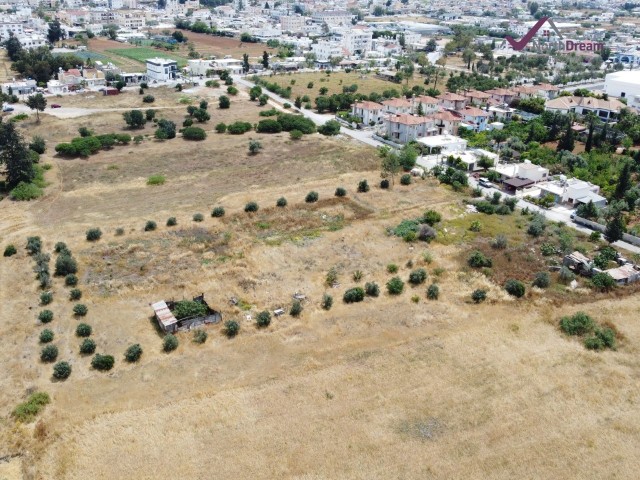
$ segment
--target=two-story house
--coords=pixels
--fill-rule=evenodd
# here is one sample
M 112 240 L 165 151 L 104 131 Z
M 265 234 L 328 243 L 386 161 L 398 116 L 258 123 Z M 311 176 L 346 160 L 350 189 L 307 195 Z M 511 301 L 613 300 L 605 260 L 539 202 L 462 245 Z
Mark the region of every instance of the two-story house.
M 361 119 L 363 124 L 368 125 L 373 125 L 381 123 L 383 119 L 384 111 L 383 106 L 378 103 L 370 101 L 364 101 L 360 102 L 356 102 L 352 107 L 352 115 Z

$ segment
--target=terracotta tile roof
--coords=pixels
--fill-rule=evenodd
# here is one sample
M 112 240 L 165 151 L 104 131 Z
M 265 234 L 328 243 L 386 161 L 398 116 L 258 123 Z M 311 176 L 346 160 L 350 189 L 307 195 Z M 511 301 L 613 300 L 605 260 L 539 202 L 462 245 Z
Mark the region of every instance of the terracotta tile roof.
M 367 110 L 374 110 L 381 109 L 382 105 L 376 102 L 368 101 L 361 101 L 363 102 L 358 102 L 354 104 L 355 108 L 359 108 Z
M 417 125 L 430 123 L 429 117 L 416 116 L 408 114 L 400 114 L 389 117 L 388 120 L 391 123 L 396 123 L 406 125 Z
M 545 107 L 553 109 L 569 109 L 579 107 L 593 109 L 599 109 L 617 112 L 626 107 L 623 103 L 615 99 L 607 99 L 607 100 L 590 97 L 562 96 L 546 102 Z
M 517 93 L 513 91 L 508 89 L 501 88 L 497 88 L 495 89 L 487 90 L 486 94 L 487 93 L 488 93 L 492 95 L 505 96 L 513 96 Z
M 461 119 L 460 115 L 448 110 L 444 110 L 446 111 L 436 113 L 430 116 L 430 118 L 432 118 L 436 120 L 448 121 L 453 122 L 460 121 Z
M 459 111 L 459 113 L 463 115 L 476 116 L 484 116 L 489 117 L 490 115 L 487 111 L 474 107 L 467 107 L 464 109 Z
M 414 102 L 417 103 L 430 104 L 434 104 L 438 103 L 438 99 L 430 96 L 424 95 L 420 96 L 418 96 L 414 98 Z
M 483 99 L 485 100 L 490 98 L 492 96 L 489 94 L 481 91 L 475 90 L 471 90 L 467 92 L 466 91 L 465 96 L 469 98 L 474 98 Z
M 386 106 L 395 107 L 412 107 L 412 102 L 406 99 L 402 98 L 395 98 L 387 100 L 386 100 L 382 102 L 382 105 Z
M 447 93 L 439 95 L 437 98 L 440 100 L 449 101 L 465 101 L 468 99 L 465 97 L 454 93 L 448 92 Z
M 545 83 L 542 83 L 536 86 L 538 90 L 551 91 L 557 91 L 561 90 L 557 87 L 553 85 Z

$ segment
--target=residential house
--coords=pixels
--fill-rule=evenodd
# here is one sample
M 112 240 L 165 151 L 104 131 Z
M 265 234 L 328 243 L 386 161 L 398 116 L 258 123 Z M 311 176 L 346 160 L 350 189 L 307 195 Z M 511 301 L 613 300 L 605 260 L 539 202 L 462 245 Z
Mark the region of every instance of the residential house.
M 537 89 L 537 96 L 546 100 L 551 100 L 557 97 L 560 90 L 559 88 L 553 85 L 546 83 L 541 83 L 535 86 Z
M 297 14 L 295 15 L 285 15 L 280 17 L 280 27 L 283 32 L 303 33 L 307 18 Z
M 496 89 L 487 90 L 486 93 L 491 95 L 491 98 L 501 104 L 510 104 L 513 100 L 513 99 L 517 97 L 517 93 L 513 90 L 501 88 L 494 88 Z
M 594 113 L 600 118 L 604 120 L 616 119 L 620 112 L 626 105 L 616 99 L 599 99 L 592 97 L 562 96 L 546 102 L 544 110 L 560 112 L 565 114 L 570 112 L 584 115 L 590 112 Z
M 91 88 L 105 86 L 106 84 L 105 76 L 104 72 L 98 70 L 93 68 L 85 68 L 81 71 L 83 82 L 87 87 Z
M 353 18 L 353 14 L 348 11 L 336 10 L 329 10 L 327 11 L 321 11 L 313 13 L 312 18 L 312 22 L 320 24 L 325 24 L 325 23 L 329 26 L 351 26 L 351 19 Z
M 439 111 L 439 100 L 433 97 L 425 95 L 417 96 L 412 98 L 413 108 L 413 113 L 418 114 L 421 105 L 423 115 L 429 115 Z
M 402 113 L 403 114 L 391 115 L 385 118 L 386 130 L 387 137 L 394 142 L 403 144 L 435 133 L 435 129 L 433 119 L 426 117 L 418 116 Z
M 320 63 L 327 63 L 333 58 L 344 57 L 346 52 L 340 44 L 336 42 L 324 41 L 318 41 L 316 44 L 312 44 L 311 48 L 316 57 L 316 61 Z
M 488 112 L 492 115 L 493 119 L 497 119 L 503 121 L 510 120 L 512 116 L 515 111 L 515 109 L 509 107 L 491 106 L 488 108 Z
M 602 207 L 606 206 L 606 199 L 599 195 L 600 186 L 596 185 L 577 179 L 574 178 L 570 179 L 564 179 L 538 184 L 541 191 L 541 197 L 549 194 L 553 196 L 556 203 L 568 203 L 572 205 L 585 204 L 591 201 L 597 206 Z
M 476 90 L 471 90 L 464 92 L 464 97 L 467 98 L 469 103 L 476 105 L 482 105 L 486 104 L 491 97 L 491 95 L 487 93 Z
M 341 35 L 341 43 L 343 47 L 348 53 L 348 55 L 363 55 L 372 49 L 372 31 L 360 26 L 355 26 L 357 27 L 350 28 Z
M 538 90 L 536 86 L 528 85 L 520 85 L 513 87 L 513 91 L 517 94 L 517 98 L 522 99 L 528 99 L 533 98 L 538 96 Z
M 176 79 L 178 70 L 176 61 L 162 58 L 151 58 L 146 60 L 147 74 L 149 81 L 156 82 L 164 82 Z
M 382 122 L 384 113 L 383 106 L 378 103 L 369 101 L 356 102 L 352 107 L 352 115 L 360 118 L 363 124 L 368 125 L 378 124 Z
M 452 110 L 456 110 L 463 109 L 466 105 L 469 100 L 465 97 L 454 93 L 448 92 L 438 96 L 439 104 L 444 108 Z
M 434 121 L 434 125 L 438 135 L 441 135 L 446 133 L 454 135 L 457 135 L 459 126 L 462 119 L 460 115 L 454 112 L 446 110 L 446 111 L 440 112 L 433 114 L 428 117 Z
M 469 128 L 475 132 L 481 132 L 487 129 L 488 120 L 492 115 L 485 110 L 476 107 L 468 106 L 464 108 L 456 111 L 461 115 L 466 127 Z
M 23 80 L 19 81 L 14 81 L 1 84 L 1 90 L 3 94 L 10 95 L 26 95 L 31 94 L 35 92 L 37 88 L 37 82 L 34 80 Z
M 412 101 L 403 97 L 404 98 L 394 98 L 383 101 L 382 104 L 384 108 L 384 113 L 393 114 L 411 114 L 414 107 Z

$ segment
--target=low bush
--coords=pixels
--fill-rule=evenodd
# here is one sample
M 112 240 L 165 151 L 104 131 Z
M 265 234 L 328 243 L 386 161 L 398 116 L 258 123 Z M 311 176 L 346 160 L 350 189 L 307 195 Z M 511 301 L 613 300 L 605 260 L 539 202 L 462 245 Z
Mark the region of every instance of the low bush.
M 62 361 L 55 364 L 53 368 L 53 377 L 59 380 L 63 380 L 67 379 L 70 375 L 72 371 L 72 367 L 67 361 Z
M 279 133 L 282 131 L 282 127 L 280 123 L 275 119 L 265 119 L 259 121 L 256 127 L 256 132 L 261 133 Z
M 216 207 L 214 207 L 211 213 L 211 216 L 215 218 L 219 218 L 224 216 L 225 215 L 225 211 L 224 207 L 220 206 Z
M 303 134 L 304 133 L 299 130 L 294 130 L 290 131 L 290 138 L 293 140 L 299 140 L 302 138 Z
M 3 256 L 6 257 L 10 257 L 16 254 L 17 253 L 17 249 L 16 248 L 13 244 L 10 244 L 5 247 L 5 248 Z
M 178 338 L 172 334 L 167 334 L 163 339 L 163 351 L 168 353 L 177 349 L 179 344 Z
M 525 287 L 523 283 L 517 280 L 513 279 L 508 279 L 505 283 L 504 289 L 512 296 L 519 298 L 523 297 L 526 291 Z
M 68 286 L 76 286 L 78 282 L 78 277 L 74 274 L 67 274 L 65 277 L 65 285 Z
M 326 136 L 334 136 L 339 134 L 341 126 L 339 122 L 335 120 L 329 120 L 319 127 L 318 128 L 318 132 Z
M 419 303 L 420 299 L 421 298 L 417 295 L 413 295 L 411 298 L 411 301 L 414 303 Z
M 380 183 L 380 188 L 383 189 L 388 189 L 390 185 L 390 184 L 389 180 L 385 179 L 382 179 Z
M 96 348 L 96 343 L 92 339 L 86 338 L 85 338 L 81 344 L 79 349 L 81 354 L 87 355 L 88 354 L 92 354 L 95 352 Z
M 433 284 L 428 287 L 426 295 L 427 295 L 427 299 L 432 300 L 437 300 L 439 297 L 439 289 L 438 285 L 434 284 Z
M 276 202 L 276 206 L 279 207 L 286 207 L 287 205 L 287 201 L 285 197 L 280 197 Z
M 46 305 L 50 304 L 53 300 L 53 296 L 52 292 L 46 291 L 48 292 L 42 292 L 40 296 L 40 301 L 42 305 Z
M 39 187 L 33 183 L 20 182 L 17 186 L 12 189 L 9 194 L 10 198 L 16 201 L 29 201 L 38 198 L 43 195 L 43 190 Z
M 601 272 L 596 274 L 591 278 L 591 282 L 594 288 L 603 292 L 605 291 L 609 291 L 616 287 L 616 283 L 614 279 L 607 272 Z
M 39 253 L 40 253 L 42 245 L 41 240 L 39 236 L 34 236 L 32 237 L 28 237 L 27 240 L 26 249 L 29 255 L 35 255 Z
M 434 228 L 430 226 L 425 224 L 426 225 L 421 225 L 417 234 L 417 238 L 422 241 L 429 243 L 437 237 L 437 232 Z
M 400 184 L 403 185 L 410 185 L 412 182 L 412 178 L 410 174 L 403 174 L 400 179 Z
M 199 344 L 203 344 L 207 341 L 208 336 L 207 332 L 203 330 L 198 329 L 194 331 L 193 340 L 193 342 Z
M 598 337 L 597 336 L 593 336 L 591 337 L 587 337 L 584 341 L 584 345 L 587 349 L 592 350 L 601 350 L 605 348 L 604 342 Z
M 367 180 L 361 180 L 358 184 L 357 191 L 361 193 L 365 193 L 369 191 L 370 189 Z
M 470 231 L 475 232 L 480 232 L 482 229 L 482 223 L 476 220 L 472 222 L 469 228 Z
M 225 123 L 221 122 L 216 125 L 215 129 L 217 133 L 225 133 L 227 129 L 227 127 Z
M 398 295 L 402 293 L 404 288 L 404 282 L 398 277 L 393 277 L 386 283 L 388 293 L 392 295 Z
M 380 290 L 378 284 L 374 282 L 369 282 L 365 283 L 365 292 L 367 296 L 374 297 L 378 297 L 379 295 Z
M 91 366 L 95 369 L 101 371 L 107 371 L 112 369 L 114 365 L 115 361 L 114 356 L 108 355 L 96 354 L 93 358 L 91 362 Z
M 40 332 L 39 339 L 40 343 L 48 343 L 52 341 L 53 341 L 55 335 L 53 331 L 49 329 L 45 329 Z
M 300 315 L 303 309 L 301 302 L 295 299 L 292 303 L 289 314 L 294 317 L 296 317 Z
M 318 193 L 314 191 L 310 191 L 306 196 L 305 198 L 305 202 L 308 203 L 313 203 L 317 202 L 319 198 L 319 194 Z
M 115 231 L 115 236 L 120 236 L 124 235 L 125 231 L 124 228 L 120 227 L 117 227 Z
M 86 305 L 82 304 L 75 304 L 73 308 L 73 313 L 77 316 L 84 316 L 88 313 L 88 309 Z
M 50 310 L 46 309 L 39 312 L 38 319 L 41 323 L 45 323 L 43 324 L 49 323 L 53 320 L 54 316 L 53 312 Z
M 143 352 L 142 347 L 138 344 L 133 344 L 128 347 L 125 352 L 124 357 L 127 362 L 132 363 L 139 361 Z
M 92 327 L 89 325 L 85 323 L 79 323 L 76 328 L 76 332 L 75 332 L 78 337 L 87 337 L 91 336 L 92 332 Z
M 238 334 L 240 330 L 240 326 L 237 321 L 233 320 L 229 320 L 225 322 L 225 326 L 224 330 L 226 335 L 230 338 L 234 337 Z
M 145 103 L 152 103 L 155 101 L 155 97 L 152 95 L 145 95 L 142 100 L 144 104 Z
M 37 392 L 30 395 L 26 402 L 21 403 L 12 411 L 12 415 L 19 421 L 24 423 L 28 423 L 32 421 L 42 409 L 46 405 L 50 403 L 50 398 L 48 394 L 44 392 Z
M 362 280 L 363 276 L 363 272 L 360 270 L 355 270 L 352 277 L 355 282 L 359 282 Z
M 337 187 L 335 191 L 335 196 L 338 197 L 345 197 L 347 193 L 346 189 L 341 187 Z
M 188 300 L 176 301 L 174 305 L 173 312 L 175 318 L 179 320 L 190 317 L 200 317 L 208 315 L 208 310 L 206 305 L 200 302 Z
M 473 268 L 484 268 L 484 267 L 488 268 L 492 266 L 492 262 L 490 258 L 486 257 L 482 252 L 476 250 L 470 255 L 467 261 L 468 265 Z
M 578 312 L 571 316 L 562 317 L 560 321 L 560 327 L 563 332 L 568 335 L 573 335 L 580 336 L 592 332 L 595 328 L 595 323 L 590 316 L 583 312 Z
M 256 321 L 256 323 L 258 327 L 266 327 L 270 325 L 271 319 L 271 315 L 269 311 L 265 310 L 257 314 Z
M 477 289 L 472 292 L 471 297 L 473 302 L 477 304 L 478 304 L 485 301 L 487 297 L 487 293 L 485 290 L 481 289 Z
M 560 271 L 558 277 L 561 283 L 565 284 L 566 285 L 572 282 L 576 277 L 574 273 L 567 267 L 563 266 Z
M 391 263 L 387 265 L 386 269 L 388 273 L 394 274 L 398 272 L 398 265 Z
M 413 285 L 417 285 L 421 284 L 425 282 L 427 278 L 427 273 L 425 269 L 421 268 L 420 268 L 410 272 L 409 277 L 409 282 Z
M 239 121 L 237 121 L 232 124 L 229 124 L 226 129 L 228 133 L 235 135 L 240 135 L 250 131 L 252 127 L 251 123 Z
M 207 135 L 203 129 L 199 127 L 188 126 L 182 130 L 183 139 L 188 140 L 201 141 L 206 139 Z
M 152 231 L 156 230 L 157 226 L 156 222 L 151 220 L 149 220 L 145 223 L 144 230 L 145 231 Z
M 252 212 L 257 212 L 259 208 L 258 204 L 255 202 L 250 202 L 246 204 L 244 208 L 244 211 L 249 213 Z
M 79 300 L 82 296 L 82 292 L 80 289 L 74 288 L 75 289 L 71 289 L 69 294 L 69 298 L 71 301 L 75 301 Z
M 77 264 L 76 260 L 72 257 L 70 253 L 62 253 L 56 258 L 55 269 L 55 276 L 65 276 L 77 273 Z
M 147 185 L 153 186 L 162 185 L 166 182 L 166 178 L 164 175 L 160 174 L 155 174 L 157 175 L 152 175 L 148 177 L 147 181 Z
M 330 295 L 325 293 L 323 296 L 321 306 L 324 310 L 329 310 L 332 308 L 333 302 L 333 297 Z
M 92 228 L 88 230 L 87 229 L 86 236 L 87 241 L 96 241 L 100 239 L 102 235 L 101 229 L 97 228 Z
M 49 363 L 53 362 L 57 359 L 58 355 L 58 350 L 57 346 L 49 344 L 42 348 L 40 356 L 41 361 Z
M 195 213 L 192 218 L 194 222 L 200 222 L 204 221 L 204 217 L 203 214 L 199 213 Z
M 491 243 L 492 248 L 499 250 L 503 250 L 507 247 L 508 241 L 506 236 L 502 234 L 500 234 L 495 237 Z
M 344 303 L 353 303 L 360 302 L 364 299 L 365 295 L 365 290 L 360 287 L 356 287 L 348 290 L 344 293 L 343 298 Z
M 536 273 L 535 277 L 532 283 L 533 286 L 539 288 L 548 288 L 550 284 L 550 277 L 548 273 L 546 272 L 539 272 L 537 273 Z

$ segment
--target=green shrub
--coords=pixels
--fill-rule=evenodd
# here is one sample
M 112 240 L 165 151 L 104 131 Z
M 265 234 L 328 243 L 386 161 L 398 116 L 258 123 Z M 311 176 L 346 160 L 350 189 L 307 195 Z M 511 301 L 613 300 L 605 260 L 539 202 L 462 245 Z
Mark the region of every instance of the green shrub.
M 492 266 L 492 262 L 490 258 L 486 257 L 482 252 L 476 250 L 470 255 L 467 261 L 468 265 L 473 268 L 482 268 L 484 267 L 489 268 Z
M 75 332 L 78 337 L 87 337 L 91 336 L 92 332 L 92 327 L 89 325 L 85 323 L 79 323 L 76 328 L 76 332 Z
M 523 297 L 526 291 L 525 287 L 523 283 L 514 279 L 510 279 L 505 282 L 505 290 L 511 295 L 517 298 Z
M 403 240 L 406 242 L 413 242 L 417 240 L 417 233 L 414 231 L 407 231 L 403 236 Z
M 124 235 L 125 231 L 124 228 L 120 227 L 115 229 L 115 236 L 120 236 Z
M 199 127 L 188 126 L 182 130 L 183 139 L 188 140 L 201 141 L 206 139 L 207 135 L 203 129 Z
M 606 272 L 601 272 L 595 274 L 591 279 L 593 287 L 601 291 L 608 291 L 615 288 L 616 284 L 615 280 Z
M 293 300 L 291 308 L 289 314 L 294 317 L 296 317 L 300 315 L 303 309 L 301 302 L 297 300 Z
M 434 284 L 433 284 L 428 287 L 427 292 L 427 298 L 430 300 L 437 300 L 439 297 L 439 289 L 438 285 Z
M 53 377 L 59 380 L 63 380 L 67 379 L 70 375 L 72 371 L 72 367 L 67 361 L 62 361 L 55 364 L 53 368 Z
M 287 205 L 287 201 L 285 197 L 280 197 L 276 202 L 276 206 L 279 207 L 286 207 Z
M 177 219 L 174 217 L 169 217 L 167 220 L 166 225 L 169 226 L 176 226 L 177 224 Z
M 17 249 L 16 248 L 13 244 L 10 244 L 6 246 L 4 252 L 4 257 L 10 257 L 16 254 L 17 253 Z
M 367 180 L 361 180 L 358 184 L 357 191 L 361 193 L 365 193 L 369 191 L 370 189 Z
M 562 283 L 566 285 L 575 280 L 575 275 L 568 267 L 564 266 L 560 269 L 559 275 L 559 279 Z
M 398 276 L 392 278 L 386 283 L 388 293 L 392 295 L 398 295 L 402 293 L 404 288 L 404 283 Z
M 369 282 L 365 283 L 365 292 L 367 296 L 374 297 L 378 297 L 379 295 L 380 290 L 378 284 L 374 282 Z
M 41 137 L 36 135 L 34 135 L 32 139 L 32 141 L 29 145 L 29 149 L 34 151 L 39 154 L 44 154 L 46 150 L 46 144 L 45 140 Z
M 487 292 L 485 290 L 481 289 L 477 289 L 472 292 L 472 293 L 471 297 L 474 303 L 478 304 L 486 300 L 487 296 Z
M 554 255 L 558 252 L 557 251 L 554 245 L 550 243 L 544 242 L 540 245 L 540 250 L 542 255 L 545 256 L 550 256 Z
M 67 274 L 65 277 L 65 285 L 68 286 L 76 286 L 78 282 L 78 277 L 74 274 Z
M 73 313 L 77 316 L 84 316 L 87 314 L 88 310 L 87 306 L 83 304 L 75 304 L 73 308 Z
M 87 338 L 86 337 L 80 345 L 80 353 L 85 355 L 88 354 L 92 354 L 95 352 L 96 348 L 96 343 L 91 339 Z
M 55 336 L 53 331 L 49 329 L 46 329 L 42 330 L 39 336 L 39 339 L 40 343 L 48 343 L 52 341 L 53 341 L 54 337 Z
M 383 189 L 387 189 L 390 187 L 390 183 L 388 179 L 382 179 L 380 183 L 380 188 Z
M 329 120 L 319 127 L 318 128 L 318 132 L 326 136 L 334 136 L 339 134 L 341 126 L 339 122 L 335 120 Z
M 52 292 L 46 291 L 48 292 L 42 292 L 40 296 L 40 301 L 42 305 L 46 305 L 50 304 L 53 300 L 53 296 Z
M 177 349 L 179 344 L 178 338 L 172 334 L 167 334 L 163 339 L 163 351 L 168 353 Z
M 237 121 L 227 126 L 227 131 L 231 134 L 236 135 L 240 135 L 246 133 L 252 129 L 252 125 L 247 122 Z
M 215 129 L 217 133 L 225 133 L 227 129 L 227 127 L 225 123 L 221 122 L 216 125 Z
M 595 327 L 595 323 L 590 316 L 583 312 L 578 312 L 572 316 L 566 316 L 561 318 L 560 325 L 561 330 L 568 335 L 583 335 L 592 332 Z
M 333 302 L 333 297 L 330 295 L 325 293 L 323 296 L 321 306 L 324 310 L 329 310 L 332 308 Z
M 214 207 L 212 211 L 211 216 L 217 218 L 222 217 L 225 215 L 225 211 L 224 207 L 220 206 L 216 207 Z
M 79 300 L 82 296 L 82 291 L 79 289 L 75 288 L 70 290 L 69 298 L 71 301 L 75 301 Z
M 49 363 L 54 362 L 57 358 L 58 354 L 58 350 L 57 346 L 49 344 L 43 347 L 41 351 L 40 357 L 41 361 Z
M 166 178 L 164 175 L 160 174 L 156 174 L 148 177 L 147 181 L 147 185 L 153 186 L 162 185 L 166 182 Z
M 293 140 L 299 140 L 302 138 L 303 134 L 304 133 L 299 130 L 294 130 L 290 131 L 290 138 Z
M 41 240 L 39 236 L 35 236 L 33 237 L 28 237 L 27 240 L 26 249 L 29 255 L 35 255 L 41 252 L 41 246 L 42 248 Z
M 208 310 L 206 305 L 200 302 L 187 300 L 181 301 L 176 301 L 173 310 L 174 317 L 179 320 L 190 317 L 200 317 L 208 315 Z
M 318 201 L 319 197 L 318 193 L 314 191 L 311 191 L 306 195 L 305 200 L 306 203 L 314 203 Z
M 182 126 L 185 127 L 191 127 L 193 124 L 193 120 L 190 118 L 188 118 L 184 120 Z
M 492 248 L 499 250 L 503 250 L 507 248 L 508 241 L 506 236 L 502 234 L 498 234 L 493 240 L 491 244 Z
M 363 276 L 363 272 L 360 270 L 356 270 L 353 274 L 353 279 L 355 282 L 359 282 L 362 280 Z
M 335 196 L 338 197 L 345 197 L 347 193 L 346 189 L 341 187 L 337 187 L 335 191 Z
M 597 242 L 601 240 L 601 232 L 597 231 L 592 231 L 590 235 L 589 236 L 589 241 L 593 242 Z
M 87 229 L 86 236 L 87 241 L 96 241 L 100 239 L 102 235 L 101 229 L 97 228 L 92 228 L 88 230 Z
M 110 355 L 106 355 L 96 354 L 93 358 L 91 362 L 91 366 L 95 369 L 101 371 L 107 371 L 112 369 L 114 365 L 115 361 L 114 357 Z
M 596 336 L 591 336 L 584 339 L 584 345 L 587 349 L 592 350 L 601 350 L 605 348 L 605 345 L 601 338 L 600 338 Z
M 548 273 L 546 272 L 538 272 L 535 276 L 534 280 L 531 284 L 535 287 L 542 288 L 548 288 L 550 284 L 550 277 Z
M 49 323 L 53 320 L 54 316 L 53 312 L 50 310 L 46 309 L 39 312 L 38 319 L 41 323 Z
M 239 333 L 240 327 L 240 326 L 237 321 L 233 320 L 229 320 L 225 322 L 225 328 L 224 330 L 226 335 L 230 338 L 234 337 Z
M 128 347 L 125 352 L 124 356 L 126 361 L 130 363 L 135 363 L 139 360 L 143 352 L 142 347 L 138 344 L 133 344 Z
M 355 287 L 348 290 L 344 293 L 343 298 L 344 303 L 352 303 L 361 302 L 365 296 L 365 292 L 363 288 L 359 287 Z
M 338 273 L 335 267 L 332 267 L 328 272 L 325 279 L 325 284 L 328 286 L 332 286 L 337 283 L 338 277 Z
M 155 97 L 152 95 L 151 95 L 147 94 L 149 95 L 145 95 L 142 100 L 144 104 L 145 103 L 152 103 L 155 101 Z
M 414 303 L 419 303 L 420 299 L 421 298 L 417 295 L 413 295 L 411 298 L 411 301 Z
M 17 201 L 29 201 L 38 198 L 43 195 L 43 190 L 39 187 L 33 183 L 20 182 L 17 186 L 10 191 L 10 198 Z
M 409 277 L 409 282 L 413 285 L 417 285 L 421 284 L 425 282 L 427 278 L 427 273 L 425 269 L 421 268 L 420 268 L 410 272 Z
M 50 398 L 48 394 L 44 392 L 37 392 L 30 395 L 26 402 L 21 403 L 13 410 L 12 415 L 19 421 L 25 423 L 31 422 L 44 406 L 50 403 Z
M 77 274 L 77 263 L 75 259 L 68 253 L 62 253 L 56 258 L 55 269 L 55 276 L 66 276 L 70 274 Z
M 275 119 L 265 119 L 259 121 L 256 127 L 256 131 L 260 133 L 279 133 L 282 131 L 282 127 L 280 123 Z
M 192 216 L 194 222 L 200 222 L 204 221 L 204 217 L 203 214 L 199 213 L 197 213 Z
M 271 315 L 269 311 L 265 310 L 257 314 L 256 321 L 258 327 L 268 327 L 271 321 Z
M 400 179 L 401 186 L 402 185 L 410 185 L 412 182 L 412 178 L 410 174 L 403 174 Z
M 247 203 L 244 208 L 244 211 L 247 212 L 257 212 L 259 208 L 259 207 L 257 203 L 252 201 L 252 202 Z
M 203 344 L 207 341 L 208 336 L 207 332 L 203 330 L 198 329 L 194 331 L 193 340 L 193 342 L 199 344 Z
M 149 220 L 145 223 L 144 230 L 145 231 L 152 231 L 156 230 L 157 226 L 156 222 L 151 220 Z
M 469 230 L 475 232 L 480 232 L 482 229 L 482 223 L 476 220 L 472 222 L 469 228 Z
M 388 273 L 394 274 L 398 272 L 398 265 L 391 263 L 387 265 L 386 269 Z

